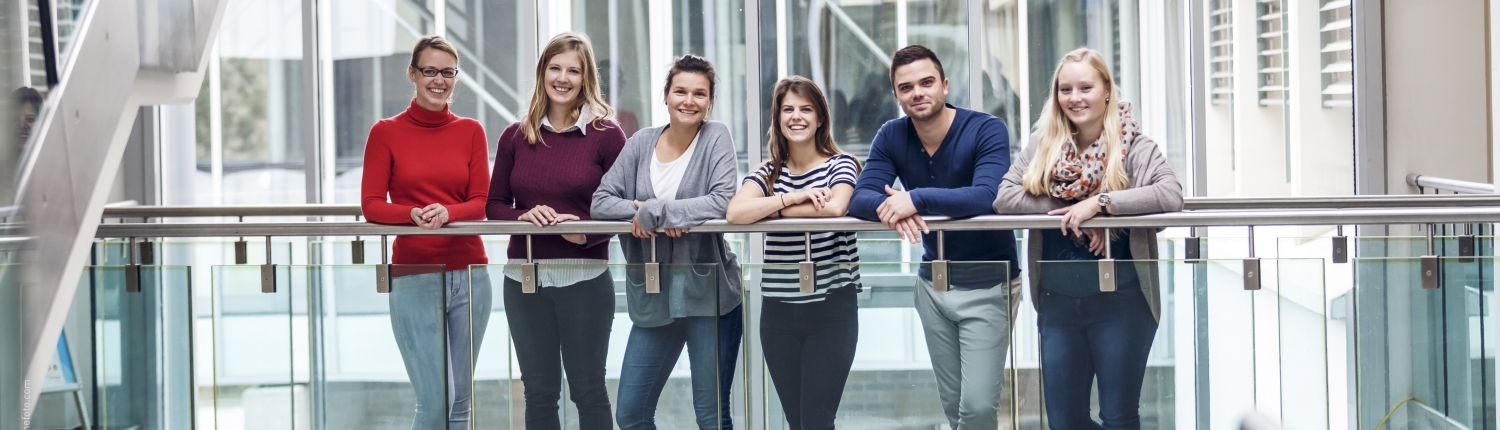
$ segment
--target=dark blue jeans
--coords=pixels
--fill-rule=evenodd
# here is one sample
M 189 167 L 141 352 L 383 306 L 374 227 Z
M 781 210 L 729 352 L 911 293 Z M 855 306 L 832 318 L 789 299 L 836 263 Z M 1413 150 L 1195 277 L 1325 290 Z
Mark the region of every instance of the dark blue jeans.
M 504 279 L 504 294 L 507 318 L 521 374 L 525 404 L 525 427 L 529 430 L 553 430 L 561 428 L 559 408 L 563 377 L 566 372 L 571 399 L 578 409 L 577 426 L 583 430 L 611 430 L 613 425 L 606 383 L 606 361 L 615 309 L 614 281 L 608 271 L 593 279 L 562 287 L 540 287 L 532 294 L 523 293 L 521 283 L 508 277 Z
M 730 407 L 730 391 L 734 376 L 743 329 L 741 306 L 719 317 L 710 316 L 677 318 L 672 323 L 657 327 L 632 326 L 623 361 L 617 396 L 616 421 L 622 430 L 656 430 L 655 412 L 661 394 L 685 345 L 689 355 L 694 409 L 699 429 L 733 429 Z
M 1140 429 L 1139 403 L 1148 357 L 1158 325 L 1140 289 L 1136 287 L 1078 298 L 1043 290 L 1039 309 L 1040 352 L 1046 413 L 1051 428 L 1062 430 L 1101 429 Z M 1090 395 L 1096 377 L 1101 423 L 1093 421 L 1090 411 Z

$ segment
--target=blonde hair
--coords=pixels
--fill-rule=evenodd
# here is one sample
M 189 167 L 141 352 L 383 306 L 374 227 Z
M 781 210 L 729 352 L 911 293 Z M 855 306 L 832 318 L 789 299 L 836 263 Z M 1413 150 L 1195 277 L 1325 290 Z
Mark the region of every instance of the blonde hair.
M 1065 55 L 1059 62 L 1052 78 L 1051 92 L 1033 131 L 1039 134 L 1035 155 L 1023 176 L 1023 188 L 1032 195 L 1047 195 L 1052 184 L 1053 170 L 1065 151 L 1063 146 L 1074 142 L 1077 126 L 1066 116 L 1058 98 L 1058 76 L 1063 66 L 1069 63 L 1086 62 L 1098 73 L 1106 88 L 1105 116 L 1101 136 L 1105 149 L 1105 168 L 1101 191 L 1106 192 L 1129 188 L 1129 178 L 1123 163 L 1123 140 L 1116 88 L 1107 64 L 1100 52 L 1087 48 L 1079 48 Z M 1079 142 L 1079 152 L 1090 143 Z
M 564 32 L 553 37 L 544 49 L 536 66 L 536 76 L 534 89 L 526 115 L 522 118 L 521 127 L 528 144 L 534 145 L 542 140 L 541 133 L 541 121 L 546 116 L 550 100 L 546 93 L 545 73 L 549 62 L 558 55 L 568 52 L 576 52 L 579 56 L 583 67 L 581 91 L 575 103 L 579 103 L 579 110 L 588 109 L 593 113 L 594 119 L 591 125 L 597 130 L 603 130 L 609 127 L 602 122 L 615 120 L 615 110 L 603 99 L 598 77 L 598 72 L 590 42 L 586 35 L 570 32 Z M 570 125 L 553 124 L 560 129 Z

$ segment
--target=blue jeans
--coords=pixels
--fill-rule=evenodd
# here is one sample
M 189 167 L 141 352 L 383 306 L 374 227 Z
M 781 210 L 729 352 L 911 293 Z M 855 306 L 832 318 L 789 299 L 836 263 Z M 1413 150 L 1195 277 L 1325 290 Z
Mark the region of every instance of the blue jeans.
M 1052 429 L 1141 429 L 1139 403 L 1147 361 L 1158 325 L 1140 289 L 1128 288 L 1085 297 L 1073 297 L 1044 290 L 1039 312 L 1040 353 L 1046 414 Z M 1091 389 L 1097 377 L 1101 425 L 1092 419 L 1090 409 Z
M 473 357 L 477 356 L 491 311 L 492 295 L 488 273 L 482 269 L 472 271 L 473 287 L 471 296 L 469 269 L 394 277 L 389 295 L 392 329 L 417 398 L 416 413 L 412 426 L 413 430 L 467 429 L 469 425 Z
M 656 430 L 655 411 L 661 394 L 686 344 L 690 362 L 694 409 L 699 429 L 733 429 L 730 407 L 730 392 L 743 330 L 741 306 L 719 317 L 683 317 L 661 327 L 632 327 L 625 353 L 617 396 L 616 421 L 622 430 Z

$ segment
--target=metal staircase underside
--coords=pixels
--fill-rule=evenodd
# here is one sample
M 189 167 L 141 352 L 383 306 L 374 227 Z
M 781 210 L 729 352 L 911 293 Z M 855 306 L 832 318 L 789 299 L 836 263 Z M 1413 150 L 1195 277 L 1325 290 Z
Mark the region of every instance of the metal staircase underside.
M 90 0 L 78 12 L 67 58 L 60 61 L 58 84 L 49 91 L 33 130 L 33 141 L 20 169 L 17 191 L 18 221 L 24 225 L 24 235 L 38 239 L 28 241 L 19 253 L 20 276 L 4 287 L 19 288 L 19 369 L 0 369 L 0 381 L 14 394 L 0 395 L 0 402 L 0 428 L 24 428 L 35 404 L 35 394 L 28 402 L 24 387 L 40 387 L 76 290 L 110 188 L 121 163 L 128 136 L 140 107 L 169 102 L 188 102 L 196 98 L 209 58 L 208 44 L 216 35 L 228 0 Z

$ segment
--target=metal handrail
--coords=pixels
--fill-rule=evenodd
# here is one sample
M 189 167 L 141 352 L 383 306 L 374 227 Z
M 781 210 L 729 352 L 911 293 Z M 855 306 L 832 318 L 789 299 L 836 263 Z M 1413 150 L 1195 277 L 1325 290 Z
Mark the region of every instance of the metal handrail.
M 106 207 L 103 212 L 104 218 L 179 218 L 202 217 L 268 217 L 285 216 L 289 217 L 310 216 L 358 216 L 363 215 L 358 204 L 301 204 L 297 205 L 192 206 L 150 206 Z
M 207 237 L 437 235 L 548 235 L 571 234 L 624 234 L 630 232 L 630 223 L 614 221 L 575 221 L 544 228 L 518 221 L 455 222 L 437 230 L 424 230 L 410 225 L 384 225 L 360 222 L 204 223 L 137 223 L 100 225 L 95 237 L 106 238 L 135 237 Z M 1087 228 L 1153 228 L 1176 227 L 1314 225 L 1372 225 L 1454 223 L 1500 223 L 1500 210 L 1492 207 L 1472 208 L 1448 208 L 1420 207 L 1415 208 L 1225 211 L 1192 211 L 1133 216 L 1097 217 L 1082 224 Z M 720 233 L 813 232 L 836 231 L 888 231 L 882 224 L 848 217 L 761 221 L 746 225 L 731 224 L 722 220 L 711 221 L 692 228 L 693 232 Z M 937 231 L 1007 230 L 1059 227 L 1060 217 L 1044 215 L 988 215 L 959 220 L 942 217 L 924 217 L 931 229 Z
M 1492 195 L 1496 192 L 1493 184 L 1474 182 L 1416 174 L 1409 174 L 1406 178 L 1407 185 L 1416 186 L 1422 188 L 1432 188 L 1435 190 L 1446 190 L 1462 193 L 1484 195 Z
M 1256 197 L 1184 197 L 1184 209 L 1190 211 L 1213 210 L 1270 210 L 1437 207 L 1469 207 L 1500 206 L 1500 195 L 1388 195 L 1342 196 Z M 298 205 L 194 206 L 150 206 L 106 207 L 102 215 L 106 218 L 170 218 L 193 217 L 348 216 L 361 216 L 360 206 L 356 204 L 304 204 Z

